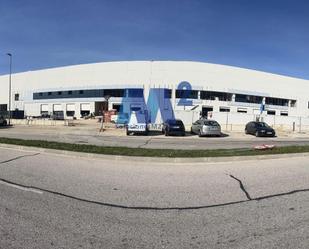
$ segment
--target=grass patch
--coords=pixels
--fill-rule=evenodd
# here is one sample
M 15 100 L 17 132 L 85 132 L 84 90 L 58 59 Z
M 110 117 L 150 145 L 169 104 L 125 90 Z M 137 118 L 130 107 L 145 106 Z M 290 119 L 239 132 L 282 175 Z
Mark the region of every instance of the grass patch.
M 153 157 L 183 158 L 185 157 L 189 158 L 204 157 L 220 157 L 243 156 L 265 155 L 276 154 L 298 153 L 302 153 L 309 152 L 309 145 L 305 146 L 296 146 L 276 147 L 272 150 L 258 151 L 250 148 L 242 149 L 226 149 L 204 150 L 184 150 L 162 149 L 131 148 L 125 147 L 108 147 L 92 145 L 76 144 L 64 143 L 48 141 L 38 140 L 28 140 L 8 138 L 0 138 L 0 143 L 33 147 L 79 152 L 100 154 L 130 156 Z

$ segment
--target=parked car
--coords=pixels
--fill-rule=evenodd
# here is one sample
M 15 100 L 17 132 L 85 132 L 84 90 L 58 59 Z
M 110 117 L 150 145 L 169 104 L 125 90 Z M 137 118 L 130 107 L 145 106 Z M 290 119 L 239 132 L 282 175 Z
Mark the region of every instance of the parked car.
M 255 137 L 264 136 L 269 136 L 274 137 L 276 134 L 274 129 L 264 122 L 257 122 L 253 121 L 248 123 L 247 122 L 245 129 L 245 133 L 247 134 L 251 134 L 257 136 Z
M 165 136 L 174 135 L 178 135 L 185 136 L 185 128 L 183 122 L 179 119 L 168 119 L 163 123 L 162 132 Z
M 6 126 L 7 124 L 7 123 L 6 119 L 2 116 L 0 116 L 0 126 Z
M 220 124 L 216 121 L 214 120 L 210 120 L 203 118 L 201 118 L 192 124 L 191 131 L 192 134 L 197 134 L 201 137 L 202 136 L 221 136 L 221 128 Z
M 132 111 L 130 118 L 127 125 L 126 126 L 126 134 L 129 135 L 132 133 L 135 134 L 139 134 L 148 135 L 149 130 L 148 127 L 147 116 L 146 118 L 145 112 L 144 112 L 140 110 L 138 111 Z

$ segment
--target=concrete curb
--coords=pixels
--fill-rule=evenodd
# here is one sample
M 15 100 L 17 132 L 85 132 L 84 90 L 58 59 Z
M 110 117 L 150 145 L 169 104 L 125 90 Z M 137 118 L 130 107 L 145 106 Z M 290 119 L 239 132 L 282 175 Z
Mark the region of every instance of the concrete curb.
M 128 161 L 151 162 L 174 163 L 178 164 L 187 163 L 217 163 L 241 161 L 245 161 L 277 159 L 291 158 L 304 157 L 309 157 L 309 153 L 302 153 L 280 154 L 269 155 L 249 156 L 243 156 L 221 157 L 211 157 L 189 158 L 171 158 L 149 157 L 141 157 L 114 155 L 110 155 L 90 153 L 78 152 L 69 151 L 52 149 L 48 149 L 35 147 L 6 144 L 0 143 L 0 148 L 7 149 L 11 149 L 29 152 L 37 152 L 49 154 L 52 154 L 75 157 L 93 159 L 104 159 L 118 161 Z

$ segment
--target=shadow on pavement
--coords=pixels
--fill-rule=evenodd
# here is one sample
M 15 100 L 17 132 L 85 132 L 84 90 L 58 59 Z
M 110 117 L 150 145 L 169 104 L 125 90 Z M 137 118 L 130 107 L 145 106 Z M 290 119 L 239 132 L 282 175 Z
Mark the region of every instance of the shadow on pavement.
M 4 126 L 0 126 L 0 129 L 9 129 L 15 127 L 12 125 L 8 125 Z

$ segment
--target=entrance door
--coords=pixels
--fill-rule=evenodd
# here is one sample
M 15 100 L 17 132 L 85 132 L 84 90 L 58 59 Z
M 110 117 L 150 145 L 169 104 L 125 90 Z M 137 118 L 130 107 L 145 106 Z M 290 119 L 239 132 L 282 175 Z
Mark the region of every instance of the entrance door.
M 101 102 L 95 102 L 95 115 L 98 116 L 102 116 L 102 112 L 108 111 L 108 105 L 107 101 L 103 101 Z
M 213 112 L 213 107 L 207 106 L 203 106 L 202 109 L 202 117 L 207 118 L 208 116 L 208 112 Z

